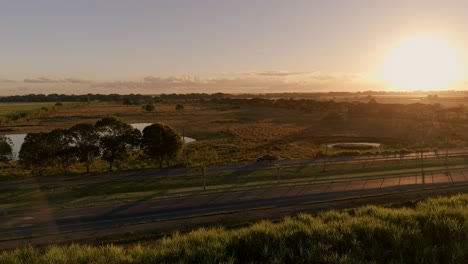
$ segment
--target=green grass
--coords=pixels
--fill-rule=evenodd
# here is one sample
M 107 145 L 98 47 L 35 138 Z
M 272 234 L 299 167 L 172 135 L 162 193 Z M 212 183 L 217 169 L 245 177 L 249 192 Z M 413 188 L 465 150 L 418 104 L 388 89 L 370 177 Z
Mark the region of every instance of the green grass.
M 146 179 L 118 181 L 102 183 L 70 185 L 65 182 L 54 187 L 43 187 L 39 185 L 28 188 L 4 190 L 0 193 L 0 209 L 6 209 L 34 207 L 59 207 L 66 206 L 71 207 L 139 200 L 144 199 L 159 199 L 168 197 L 194 195 L 203 193 L 203 178 L 201 174 L 193 174 L 191 175 L 177 175 Z M 400 174 L 420 175 L 421 169 L 419 159 L 400 161 L 383 161 L 347 163 L 335 163 L 327 165 L 327 170 L 323 172 L 323 164 L 299 167 L 263 169 L 248 171 L 234 171 L 222 173 L 208 173 L 206 177 L 207 189 L 209 193 L 251 189 L 268 188 L 276 186 L 298 185 L 342 181 L 391 177 Z M 443 171 L 447 169 L 443 160 L 434 158 L 425 160 L 425 171 Z M 467 169 L 463 158 L 449 158 L 448 163 L 452 169 Z M 276 182 L 279 173 L 280 183 Z
M 29 112 L 39 110 L 43 107 L 48 108 L 49 110 L 56 104 L 54 103 L 46 102 L 48 103 L 0 103 L 0 117 L 3 117 L 13 112 L 22 112 L 20 111 Z
M 398 208 L 375 206 L 369 206 L 343 211 L 327 211 L 314 215 L 303 213 L 293 217 L 286 217 L 279 221 L 273 222 L 264 220 L 242 228 L 230 229 L 222 227 L 202 228 L 183 234 L 178 232 L 158 240 L 124 246 L 110 245 L 93 246 L 87 245 L 49 246 L 45 248 L 27 247 L 0 253 L 0 263 L 226 263 L 468 263 L 468 195 L 457 195 L 449 198 L 429 199 L 408 207 Z

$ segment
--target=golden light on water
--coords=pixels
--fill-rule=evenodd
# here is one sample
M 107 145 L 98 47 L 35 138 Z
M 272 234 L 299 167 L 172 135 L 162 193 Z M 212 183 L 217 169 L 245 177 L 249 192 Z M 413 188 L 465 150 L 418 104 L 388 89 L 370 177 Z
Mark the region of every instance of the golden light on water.
M 454 82 L 459 81 L 465 77 L 465 72 L 462 55 L 457 49 L 444 40 L 433 37 L 425 36 L 408 38 L 401 42 L 388 52 L 379 73 L 379 77 L 394 88 L 407 91 L 422 90 L 440 90 L 448 88 Z

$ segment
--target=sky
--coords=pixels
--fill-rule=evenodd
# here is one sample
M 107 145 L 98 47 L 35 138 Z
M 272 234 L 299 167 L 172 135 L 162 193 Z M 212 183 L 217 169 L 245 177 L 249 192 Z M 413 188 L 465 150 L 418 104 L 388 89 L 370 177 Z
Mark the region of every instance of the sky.
M 274 92 L 291 91 L 306 92 L 384 90 L 389 88 L 375 78 L 375 74 L 390 49 L 404 38 L 422 34 L 434 35 L 456 47 L 463 59 L 468 55 L 468 32 L 465 27 L 468 23 L 468 1 L 348 0 L 293 0 L 289 1 L 271 0 L 152 0 L 82 0 L 78 1 L 66 0 L 0 0 L 0 95 L 39 93 L 132 93 L 239 92 Z M 455 89 L 463 89 L 463 80 Z

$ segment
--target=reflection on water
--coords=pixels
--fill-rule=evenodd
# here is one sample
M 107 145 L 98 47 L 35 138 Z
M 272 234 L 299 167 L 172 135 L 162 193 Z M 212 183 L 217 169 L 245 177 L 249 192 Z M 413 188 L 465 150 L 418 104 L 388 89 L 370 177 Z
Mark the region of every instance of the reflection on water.
M 6 137 L 10 138 L 13 144 L 12 149 L 13 155 L 13 159 L 16 160 L 18 159 L 18 154 L 22 144 L 24 141 L 26 134 L 13 134 L 9 135 L 6 135 Z
M 18 159 L 18 154 L 20 150 L 22 144 L 23 144 L 26 134 L 9 134 L 11 135 L 6 135 L 6 137 L 10 138 L 12 142 L 13 146 L 12 145 L 13 159 L 16 160 Z M 133 127 L 138 129 L 142 131 L 145 127 L 150 125 L 153 123 L 135 123 L 130 125 L 134 126 Z M 188 137 L 183 137 L 184 143 L 188 143 L 196 141 L 195 139 Z
M 350 147 L 357 146 L 363 146 L 376 147 L 376 148 L 380 147 L 381 144 L 380 143 L 362 142 L 342 142 L 344 143 L 339 143 L 327 144 L 327 147 L 332 148 L 335 146 L 339 145 L 340 146 L 346 146 Z

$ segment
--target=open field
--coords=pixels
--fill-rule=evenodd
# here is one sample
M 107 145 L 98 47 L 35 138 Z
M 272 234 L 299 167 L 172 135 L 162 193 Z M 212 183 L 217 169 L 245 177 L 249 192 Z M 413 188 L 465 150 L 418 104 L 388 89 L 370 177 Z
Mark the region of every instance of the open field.
M 264 154 L 272 154 L 284 159 L 306 159 L 326 154 L 331 155 L 346 152 L 350 154 L 389 152 L 403 150 L 413 150 L 421 148 L 445 150 L 445 148 L 464 147 L 468 139 L 468 123 L 451 120 L 453 112 L 447 112 L 443 120 L 435 118 L 429 113 L 423 113 L 416 119 L 407 118 L 355 117 L 349 116 L 342 120 L 329 121 L 325 117 L 333 110 L 308 111 L 260 106 L 193 102 L 186 104 L 184 111 L 176 111 L 175 106 L 179 101 L 166 101 L 155 105 L 155 112 L 144 112 L 139 105 L 126 106 L 119 103 L 97 102 L 74 104 L 68 107 L 57 108 L 53 111 L 44 111 L 39 115 L 26 118 L 4 125 L 3 129 L 10 133 L 46 132 L 56 128 L 68 128 L 80 122 L 93 123 L 104 116 L 113 115 L 121 118 L 128 123 L 144 123 L 161 122 L 175 128 L 179 133 L 198 140 L 186 146 L 182 155 L 174 164 L 185 166 L 191 166 L 203 164 L 232 163 L 251 161 Z M 383 144 L 379 148 L 367 149 L 326 149 L 325 144 L 341 142 L 367 142 Z M 121 169 L 140 169 L 155 166 L 145 161 L 132 160 L 120 165 Z M 102 171 L 106 167 L 96 162 L 95 171 Z M 74 171 L 78 172 L 84 169 L 77 165 Z M 465 97 L 459 97 L 457 102 L 463 101 Z M 441 99 L 439 103 L 443 106 L 445 101 Z M 22 104 L 14 107 L 20 109 Z M 463 112 L 462 117 L 467 115 Z
M 264 220 L 241 228 L 228 229 L 221 226 L 198 229 L 185 234 L 175 233 L 167 237 L 139 244 L 133 244 L 125 246 L 107 245 L 98 246 L 86 245 L 51 246 L 44 248 L 27 247 L 0 253 L 0 262 L 7 263 L 85 263 L 89 262 L 100 263 L 221 263 L 239 263 L 254 262 L 277 263 L 308 263 L 312 262 L 329 263 L 361 263 L 365 262 L 390 263 L 422 262 L 427 263 L 464 263 L 468 260 L 466 244 L 466 226 L 468 222 L 468 195 L 458 195 L 453 197 L 432 199 L 417 203 L 412 203 L 407 207 L 395 207 L 368 206 L 342 211 L 326 211 L 313 215 L 303 213 L 274 222 Z
M 56 225 L 60 232 L 80 232 L 89 227 L 98 230 L 113 225 L 133 225 L 142 221 L 152 221 L 207 214 L 218 215 L 227 210 L 258 210 L 264 207 L 295 206 L 321 200 L 345 199 L 366 194 L 372 196 L 398 192 L 455 185 L 461 188 L 468 180 L 467 156 L 444 156 L 448 147 L 464 150 L 468 127 L 463 121 L 464 115 L 454 121 L 430 118 L 413 119 L 409 118 L 352 117 L 336 120 L 328 120 L 329 110 L 303 111 L 275 107 L 194 101 L 186 104 L 183 111 L 175 111 L 176 100 L 157 103 L 154 112 L 144 112 L 140 106 L 98 102 L 69 104 L 3 124 L 3 130 L 12 133 L 46 132 L 56 128 L 68 128 L 78 123 L 93 123 L 106 115 L 114 115 L 129 123 L 145 123 L 162 122 L 175 128 L 179 133 L 198 140 L 185 146 L 181 155 L 162 170 L 154 170 L 154 164 L 136 154 L 116 165 L 120 173 L 128 173 L 129 177 L 112 177 L 111 172 L 107 181 L 102 173 L 107 167 L 103 161 L 95 161 L 90 174 L 80 174 L 85 170 L 82 165 L 74 164 L 69 175 L 64 175 L 56 167 L 41 171 L 44 177 L 31 177 L 32 173 L 19 167 L 16 162 L 3 166 L 1 173 L 7 188 L 2 188 L 0 210 L 5 218 L 4 235 L 40 235 Z M 366 149 L 350 147 L 331 149 L 327 143 L 367 142 L 383 144 L 379 148 Z M 253 163 L 255 158 L 265 153 L 280 157 L 276 163 Z M 427 156 L 422 160 L 418 153 L 424 150 Z M 38 216 L 35 220 L 28 215 L 28 211 Z M 97 181 L 87 180 L 97 176 Z
M 5 117 L 7 114 L 18 111 L 31 112 L 39 110 L 43 107 L 48 109 L 53 107 L 56 103 L 0 103 L 0 117 Z

